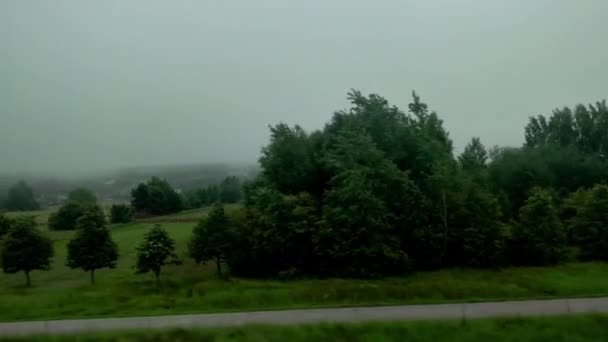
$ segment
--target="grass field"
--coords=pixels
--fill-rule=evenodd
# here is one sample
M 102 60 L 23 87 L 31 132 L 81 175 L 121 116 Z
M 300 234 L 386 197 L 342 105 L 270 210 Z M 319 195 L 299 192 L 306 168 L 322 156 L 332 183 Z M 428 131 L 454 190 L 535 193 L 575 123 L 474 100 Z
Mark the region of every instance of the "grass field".
M 210 211 L 210 207 L 205 207 L 205 208 L 186 210 L 180 212 L 175 214 L 168 215 L 162 216 L 158 216 L 142 219 L 138 219 L 137 222 L 144 223 L 166 223 L 189 222 L 197 222 Z M 238 207 L 238 205 L 228 204 L 224 206 L 226 211 L 231 211 Z
M 238 279 L 220 280 L 215 277 L 213 265 L 203 266 L 196 265 L 186 257 L 186 246 L 195 222 L 162 223 L 176 241 L 178 253 L 185 261 L 182 265 L 167 267 L 161 275 L 162 283 L 160 288 L 156 286 L 153 275 L 134 275 L 135 249 L 152 223 L 138 223 L 112 228 L 112 234 L 119 247 L 120 258 L 116 269 L 96 271 L 96 285 L 90 286 L 88 274 L 78 270 L 71 270 L 66 265 L 66 245 L 73 232 L 48 232 L 54 241 L 55 253 L 51 271 L 32 271 L 32 288 L 24 288 L 24 274 L 0 274 L 0 321 L 72 318 L 80 317 L 145 315 L 310 307 L 453 302 L 558 297 L 572 297 L 608 295 L 608 263 L 577 263 L 545 268 L 511 268 L 499 271 L 458 269 L 451 269 L 376 280 L 328 279 L 314 279 L 286 281 Z M 192 212 L 181 215 L 193 216 Z
M 413 322 L 393 322 L 357 324 L 327 324 L 286 327 L 256 326 L 248 326 L 237 328 L 230 328 L 195 330 L 178 330 L 135 332 L 120 332 L 92 335 L 30 338 L 26 339 L 15 339 L 15 341 L 130 341 L 254 341 L 355 341 L 449 341 L 453 342 L 464 341 L 472 342 L 479 341 L 487 342 L 516 341 L 520 342 L 533 341 L 569 342 L 584 341 L 608 341 L 608 316 L 594 315 L 586 316 L 576 316 L 544 318 L 521 318 L 463 321 Z
M 13 212 L 8 212 L 5 214 L 9 217 L 26 216 L 32 216 L 35 220 L 38 225 L 43 228 L 46 229 L 48 223 L 48 219 L 50 215 L 58 209 L 54 207 L 42 210 L 35 211 Z

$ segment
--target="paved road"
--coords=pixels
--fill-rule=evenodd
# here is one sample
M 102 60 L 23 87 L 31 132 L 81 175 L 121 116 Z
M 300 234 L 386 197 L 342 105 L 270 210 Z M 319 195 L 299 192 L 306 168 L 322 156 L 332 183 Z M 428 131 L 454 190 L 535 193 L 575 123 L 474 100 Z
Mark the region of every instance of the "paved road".
M 322 322 L 344 322 L 452 319 L 469 319 L 493 317 L 522 316 L 541 316 L 597 312 L 608 313 L 608 297 L 602 298 L 568 299 L 498 302 L 397 306 L 293 310 L 248 312 L 213 314 L 137 317 L 47 321 L 31 322 L 0 323 L 0 336 L 43 334 L 69 334 L 127 329 L 143 329 L 236 326 L 250 324 L 286 325 Z

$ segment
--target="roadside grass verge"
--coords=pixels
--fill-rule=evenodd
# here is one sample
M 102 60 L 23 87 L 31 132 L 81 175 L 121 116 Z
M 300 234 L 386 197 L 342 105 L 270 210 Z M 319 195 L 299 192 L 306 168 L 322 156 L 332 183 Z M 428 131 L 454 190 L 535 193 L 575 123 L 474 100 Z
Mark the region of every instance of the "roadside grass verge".
M 516 341 L 520 342 L 531 341 L 573 342 L 580 341 L 606 341 L 608 337 L 608 315 L 582 315 L 545 318 L 517 318 L 462 321 L 396 322 L 356 323 L 350 324 L 324 324 L 293 326 L 246 326 L 235 328 L 195 329 L 189 330 L 181 329 L 154 331 L 115 332 L 70 336 L 43 336 L 30 338 L 14 339 L 14 341 L 54 341 L 58 342 L 81 341 L 223 341 L 352 341 L 448 341 L 487 342 Z

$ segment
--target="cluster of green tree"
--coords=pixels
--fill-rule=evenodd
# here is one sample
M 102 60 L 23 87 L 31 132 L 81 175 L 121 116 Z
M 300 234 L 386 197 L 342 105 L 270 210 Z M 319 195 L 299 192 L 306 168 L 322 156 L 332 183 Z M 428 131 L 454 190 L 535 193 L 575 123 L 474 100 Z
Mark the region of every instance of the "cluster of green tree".
M 135 188 L 131 192 L 132 199 L 131 204 L 134 210 L 137 215 L 164 215 L 174 213 L 180 211 L 182 208 L 182 203 L 180 195 L 173 189 L 167 181 L 154 176 L 147 183 L 141 183 Z
M 0 214 L 0 263 L 5 273 L 11 273 L 24 272 L 26 279 L 26 285 L 30 287 L 30 272 L 36 270 L 49 270 L 54 251 L 52 241 L 39 230 L 31 217 L 19 217 L 15 219 L 9 219 Z M 114 268 L 119 257 L 118 248 L 105 224 L 105 220 L 100 217 L 96 206 L 88 206 L 77 220 L 75 236 L 67 243 L 67 263 L 68 267 L 89 272 L 91 284 L 95 284 L 95 271 L 104 268 Z M 174 249 L 175 244 L 166 231 L 159 226 L 154 226 L 145 236 L 141 244 L 137 249 L 137 262 L 135 266 L 137 273 L 154 273 L 158 282 L 162 267 L 167 264 L 178 262 Z
M 102 208 L 98 205 L 96 196 L 89 190 L 85 188 L 78 188 L 70 192 L 67 202 L 55 212 L 49 216 L 48 223 L 49 230 L 76 230 L 80 219 L 87 215 L 90 220 L 94 216 L 98 225 L 102 225 L 106 220 L 106 214 Z M 113 204 L 110 210 L 110 222 L 115 224 L 131 222 L 133 214 L 132 208 L 128 205 L 120 204 Z
M 222 180 L 219 184 L 210 185 L 207 187 L 202 189 L 189 191 L 185 192 L 182 197 L 182 201 L 185 209 L 191 209 L 203 207 L 218 203 L 230 204 L 237 203 L 242 200 L 242 185 L 240 179 L 235 176 L 228 176 Z
M 36 200 L 34 196 L 33 190 L 24 181 L 20 181 L 9 188 L 5 199 L 0 203 L 0 207 L 1 207 L 9 211 L 27 211 L 36 210 L 40 209 L 40 205 Z
M 608 260 L 608 186 L 604 185 L 608 177 L 608 165 L 603 152 L 608 141 L 608 110 L 604 101 L 586 109 L 582 106 L 555 111 L 548 120 L 541 116 L 531 119 L 526 129 L 526 144 L 519 148 L 494 148 L 489 153 L 479 139 L 473 138 L 460 156 L 454 156 L 451 141 L 440 120 L 415 93 L 407 114 L 374 93 L 366 97 L 355 90 L 348 95 L 352 105 L 349 110 L 336 112 L 330 122 L 321 130 L 308 133 L 300 128 L 281 124 L 271 127 L 271 142 L 262 150 L 260 175 L 244 187 L 244 206 L 228 215 L 220 203 L 216 203 L 210 213 L 194 230 L 188 253 L 197 262 L 214 261 L 220 274 L 222 263 L 227 263 L 234 275 L 273 276 L 308 275 L 373 277 L 415 270 L 454 266 L 490 267 L 555 264 L 573 256 L 582 260 Z M 0 231 L 6 231 L 2 249 L 3 268 L 8 272 L 48 268 L 48 261 L 35 253 L 47 253 L 46 242 L 27 219 L 14 222 L 3 217 L 0 221 Z M 181 203 L 179 195 L 164 181 L 155 178 L 133 190 L 133 208 L 147 214 L 164 214 L 179 210 Z M 162 265 L 176 261 L 173 242 L 161 228 L 154 227 L 138 250 L 137 271 L 154 273 L 158 278 Z M 74 223 L 79 232 L 72 245 L 81 246 L 93 240 L 105 242 L 104 219 L 96 209 L 87 208 Z M 69 247 L 90 258 L 68 261 L 69 265 L 90 271 L 102 267 L 112 267 L 117 255 L 110 243 L 95 254 L 79 247 Z M 91 240 L 82 236 L 88 228 L 98 234 Z M 32 253 L 32 265 L 26 255 L 18 253 Z
M 370 277 L 398 273 L 413 269 L 428 269 L 452 266 L 499 267 L 510 264 L 537 265 L 557 263 L 574 254 L 580 259 L 608 260 L 608 187 L 600 184 L 606 181 L 608 170 L 603 152 L 608 141 L 608 111 L 604 102 L 588 108 L 582 106 L 556 111 L 548 121 L 542 117 L 532 118 L 526 129 L 526 144 L 520 148 L 495 148 L 488 152 L 478 138 L 473 139 L 460 156 L 454 156 L 451 141 L 440 120 L 415 93 L 407 114 L 377 95 L 364 96 L 357 90 L 348 94 L 353 107 L 335 113 L 331 121 L 321 130 L 308 133 L 300 128 L 281 124 L 271 127 L 271 141 L 263 150 L 260 160 L 262 171 L 256 180 L 245 186 L 244 208 L 225 219 L 215 209 L 208 220 L 196 228 L 190 253 L 197 260 L 225 260 L 234 274 L 249 276 L 275 276 L 285 274 Z

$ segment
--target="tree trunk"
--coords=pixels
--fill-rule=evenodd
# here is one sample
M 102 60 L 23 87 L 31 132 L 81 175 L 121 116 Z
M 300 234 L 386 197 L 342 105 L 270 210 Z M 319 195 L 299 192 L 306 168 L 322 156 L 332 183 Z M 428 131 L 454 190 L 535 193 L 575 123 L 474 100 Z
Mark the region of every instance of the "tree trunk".
M 91 285 L 94 285 L 95 283 L 95 278 L 94 274 L 95 270 L 93 269 L 91 270 L 90 271 L 90 275 Z
M 218 277 L 220 277 L 222 276 L 221 263 L 221 259 L 218 255 L 216 258 L 216 264 Z
M 160 285 L 160 268 L 159 270 L 155 270 L 154 272 L 157 286 Z
M 30 281 L 30 277 L 29 272 L 31 271 L 27 270 L 25 271 L 26 279 L 26 287 L 28 287 L 29 288 L 31 284 Z

